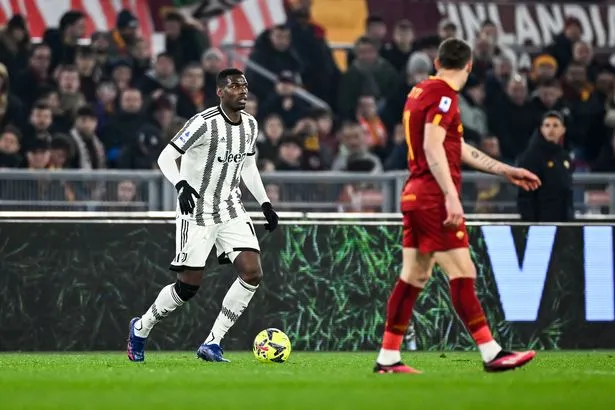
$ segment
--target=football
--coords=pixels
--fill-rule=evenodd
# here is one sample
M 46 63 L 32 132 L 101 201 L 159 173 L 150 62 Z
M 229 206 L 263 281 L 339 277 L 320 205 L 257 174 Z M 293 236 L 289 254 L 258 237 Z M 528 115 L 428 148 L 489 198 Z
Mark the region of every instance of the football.
M 254 340 L 253 349 L 254 356 L 261 362 L 283 363 L 287 360 L 291 352 L 291 343 L 287 335 L 279 329 L 273 328 L 268 328 L 258 333 Z

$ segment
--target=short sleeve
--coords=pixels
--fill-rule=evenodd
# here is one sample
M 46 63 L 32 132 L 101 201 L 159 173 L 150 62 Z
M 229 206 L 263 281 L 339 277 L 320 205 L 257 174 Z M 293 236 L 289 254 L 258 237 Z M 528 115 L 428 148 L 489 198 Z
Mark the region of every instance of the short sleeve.
M 201 114 L 197 114 L 190 119 L 186 123 L 176 135 L 171 139 L 170 144 L 172 146 L 183 155 L 188 150 L 193 146 L 198 145 L 197 142 L 203 138 L 207 131 L 207 123 Z
M 426 113 L 425 122 L 441 126 L 445 129 L 449 127 L 458 111 L 458 105 L 456 96 L 452 90 L 443 89 L 439 95 L 436 94 L 427 108 Z

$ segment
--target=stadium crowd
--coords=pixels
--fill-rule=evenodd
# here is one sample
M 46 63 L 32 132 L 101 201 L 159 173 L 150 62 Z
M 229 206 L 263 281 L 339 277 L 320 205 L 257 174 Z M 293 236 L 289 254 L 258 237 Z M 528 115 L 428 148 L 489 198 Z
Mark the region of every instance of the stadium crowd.
M 158 153 L 186 120 L 199 111 L 217 104 L 215 76 L 226 65 L 225 54 L 210 44 L 206 29 L 173 10 L 164 17 L 165 51 L 152 57 L 146 41 L 138 36 L 139 22 L 129 10 L 118 13 L 115 30 L 93 34 L 88 45 L 79 45 L 85 31 L 84 15 L 75 10 L 63 14 L 57 28 L 48 29 L 41 42 L 32 43 L 24 16 L 14 15 L 0 33 L 0 167 L 47 169 L 155 169 Z M 391 28 L 378 16 L 368 17 L 364 32 L 348 53 L 347 69 L 342 73 L 334 59 L 323 28 L 311 20 L 308 8 L 289 9 L 287 23 L 267 29 L 256 38 L 249 58 L 279 76 L 275 84 L 252 70 L 246 72 L 251 92 L 246 110 L 259 119 L 258 163 L 262 170 L 300 170 L 379 171 L 406 169 L 406 143 L 401 121 L 404 102 L 411 87 L 434 72 L 433 61 L 440 41 L 458 35 L 455 24 L 444 19 L 429 37 L 415 38 L 412 21 L 400 20 Z M 565 117 L 567 132 L 562 142 L 572 155 L 574 171 L 615 172 L 615 92 L 615 68 L 595 57 L 591 44 L 581 41 L 581 23 L 570 17 L 552 44 L 534 57 L 530 67 L 517 66 L 508 49 L 499 43 L 497 27 L 486 20 L 474 42 L 475 60 L 471 77 L 459 96 L 466 139 L 496 157 L 512 164 L 523 153 L 546 111 L 559 110 Z M 476 186 L 477 210 L 489 211 L 480 202 L 515 195 L 489 184 Z M 332 109 L 315 108 L 293 93 L 300 86 L 326 102 Z

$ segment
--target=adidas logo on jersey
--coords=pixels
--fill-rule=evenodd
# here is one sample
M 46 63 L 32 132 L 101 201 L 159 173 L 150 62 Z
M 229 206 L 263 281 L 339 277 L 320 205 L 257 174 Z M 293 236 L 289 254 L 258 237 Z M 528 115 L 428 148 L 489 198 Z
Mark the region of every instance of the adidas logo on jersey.
M 217 158 L 218 162 L 223 163 L 241 163 L 246 158 L 247 154 L 245 153 L 238 154 L 234 154 L 231 152 L 227 150 L 223 156 Z

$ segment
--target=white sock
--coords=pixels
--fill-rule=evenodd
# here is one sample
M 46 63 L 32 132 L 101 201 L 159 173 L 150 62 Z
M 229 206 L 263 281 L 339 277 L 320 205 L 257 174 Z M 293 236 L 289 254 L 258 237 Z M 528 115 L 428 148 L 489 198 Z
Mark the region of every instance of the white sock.
M 482 357 L 482 360 L 486 363 L 492 361 L 502 349 L 500 345 L 494 340 L 478 345 L 479 350 Z
M 161 290 L 155 301 L 144 315 L 134 324 L 134 332 L 137 337 L 147 337 L 154 326 L 156 324 L 162 319 L 166 317 L 178 307 L 183 305 L 184 301 L 177 295 L 173 284 L 169 284 Z
M 377 359 L 377 363 L 385 366 L 392 365 L 401 361 L 401 356 L 400 351 L 396 350 L 385 349 L 381 348 Z
M 237 320 L 248 305 L 258 287 L 244 282 L 241 278 L 237 278 L 228 291 L 222 303 L 222 308 L 215 322 L 209 335 L 205 340 L 204 344 L 220 344 L 222 339 Z

